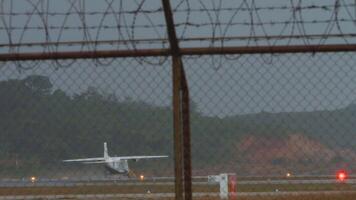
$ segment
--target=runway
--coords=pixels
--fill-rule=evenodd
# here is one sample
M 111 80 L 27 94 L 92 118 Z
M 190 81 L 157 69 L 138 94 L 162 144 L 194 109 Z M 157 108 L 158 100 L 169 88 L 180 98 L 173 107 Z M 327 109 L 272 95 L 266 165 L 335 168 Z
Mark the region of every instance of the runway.
M 40 200 L 49 199 L 105 199 L 109 200 L 118 199 L 170 199 L 174 198 L 174 186 L 173 177 L 152 177 L 144 180 L 132 179 L 101 178 L 69 179 L 48 179 L 40 178 L 33 182 L 29 180 L 17 179 L 0 180 L 0 200 L 21 199 L 42 199 Z M 281 197 L 290 196 L 327 195 L 354 195 L 356 200 L 356 179 L 352 178 L 340 183 L 334 179 L 323 179 L 317 180 L 310 179 L 306 180 L 300 179 L 268 179 L 264 180 L 246 179 L 237 182 L 238 197 L 255 197 L 272 196 Z M 196 177 L 193 180 L 193 196 L 202 198 L 207 197 L 215 199 L 219 199 L 219 183 L 208 182 L 207 177 Z
M 94 179 L 69 179 L 65 180 L 57 179 L 40 179 L 33 182 L 29 180 L 11 179 L 13 180 L 0 180 L 0 187 L 66 187 L 75 186 L 108 185 L 125 185 L 129 186 L 140 185 L 174 185 L 173 178 L 159 179 L 161 178 L 152 178 L 141 181 L 137 179 L 128 179 L 124 180 L 118 179 Z M 251 185 L 272 184 L 276 185 L 295 184 L 340 184 L 341 182 L 337 180 L 333 179 L 307 180 L 295 180 L 291 179 L 273 180 L 268 180 L 242 180 L 237 182 L 238 185 Z M 215 185 L 218 183 L 211 183 L 206 180 L 195 180 L 192 184 L 199 185 Z M 342 183 L 356 186 L 356 179 L 349 179 L 342 182 Z

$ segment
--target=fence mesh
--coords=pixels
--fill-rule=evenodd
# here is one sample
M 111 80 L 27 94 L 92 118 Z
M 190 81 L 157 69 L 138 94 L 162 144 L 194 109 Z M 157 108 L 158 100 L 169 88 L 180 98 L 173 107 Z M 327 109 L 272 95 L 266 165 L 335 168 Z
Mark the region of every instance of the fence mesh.
M 87 199 L 174 199 L 174 154 L 172 92 L 172 63 L 168 55 L 145 57 L 134 54 L 142 50 L 169 49 L 162 4 L 160 0 L 105 0 L 101 1 L 87 0 L 24 0 L 18 1 L 0 0 L 0 199 Z M 356 85 L 355 53 L 343 51 L 327 52 L 275 53 L 271 50 L 264 54 L 253 53 L 210 55 L 183 55 L 182 59 L 189 85 L 193 184 L 193 199 L 221 199 L 225 197 L 219 179 L 221 174 L 237 174 L 237 199 L 245 200 L 272 199 L 356 199 L 355 178 L 356 151 L 355 147 Z M 179 0 L 172 2 L 176 31 L 182 48 L 192 48 L 265 47 L 322 46 L 334 44 L 355 47 L 355 0 L 272 1 L 251 0 L 225 1 Z M 93 52 L 128 51 L 127 58 L 114 58 L 25 60 L 19 58 L 27 53 L 42 54 Z M 16 55 L 12 62 L 6 58 Z M 136 156 L 163 156 L 149 158 Z
M 171 97 L 171 74 L 170 67 L 164 66 L 153 66 L 141 64 L 134 59 L 127 59 L 115 59 L 111 66 L 97 66 L 92 60 L 77 60 L 75 66 L 57 69 L 53 68 L 50 62 L 42 62 L 30 70 L 22 71 L 15 65 L 10 64 L 1 69 L 0 91 L 1 95 L 1 147 L 1 198 L 18 198 L 16 195 L 26 195 L 19 198 L 29 198 L 34 195 L 46 195 L 57 194 L 59 199 L 64 195 L 71 194 L 96 195 L 97 199 L 102 198 L 99 194 L 132 193 L 146 193 L 151 187 L 125 185 L 118 187 L 116 180 L 133 181 L 140 180 L 142 175 L 150 181 L 155 177 L 173 177 L 172 153 L 173 145 Z M 63 160 L 85 158 L 102 157 L 104 152 L 103 142 L 107 142 L 109 156 L 143 156 L 166 155 L 170 157 L 153 160 L 137 159 L 127 161 L 130 168 L 120 167 L 104 168 L 104 163 L 98 160 L 82 163 L 63 162 Z M 37 180 L 30 180 L 33 176 Z
M 333 175 L 336 170 L 343 167 L 352 168 L 355 157 L 350 154 L 353 150 L 354 130 L 354 119 L 353 109 L 355 101 L 355 76 L 353 53 L 306 54 L 260 55 L 244 55 L 228 59 L 222 58 L 219 66 L 211 65 L 211 56 L 195 57 L 187 57 L 184 61 L 190 84 L 192 107 L 192 132 L 194 153 L 197 172 L 220 171 L 232 171 L 242 176 L 283 176 L 289 172 L 299 176 L 326 175 Z

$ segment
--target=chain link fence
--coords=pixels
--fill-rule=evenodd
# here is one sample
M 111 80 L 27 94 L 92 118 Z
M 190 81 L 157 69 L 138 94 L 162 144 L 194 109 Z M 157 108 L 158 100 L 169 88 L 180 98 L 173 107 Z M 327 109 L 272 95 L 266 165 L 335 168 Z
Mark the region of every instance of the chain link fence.
M 278 195 L 276 191 L 304 193 L 319 191 L 322 198 L 329 195 L 326 191 L 340 192 L 353 191 L 353 173 L 356 160 L 356 153 L 354 149 L 356 78 L 354 53 L 341 52 L 337 53 L 213 56 L 185 56 L 184 63 L 191 92 L 191 112 L 193 188 L 199 192 L 219 192 L 218 185 L 206 182 L 207 176 L 225 173 L 237 173 L 237 186 L 238 195 L 255 194 L 263 198 Z M 28 194 L 34 195 L 78 193 L 102 198 L 101 193 L 118 194 L 133 192 L 138 195 L 146 192 L 173 193 L 173 156 L 173 140 L 171 94 L 171 70 L 169 61 L 160 66 L 141 63 L 134 59 L 113 59 L 111 66 L 100 66 L 89 60 L 77 60 L 73 67 L 56 69 L 48 62 L 42 62 L 34 69 L 23 71 L 10 63 L 2 67 L 0 85 L 1 97 L 1 163 L 2 193 L 7 195 Z M 103 156 L 103 142 L 108 142 L 109 156 L 168 155 L 168 159 L 129 161 L 129 168 L 133 173 L 128 177 L 109 174 L 102 164 L 66 163 L 62 160 Z M 337 170 L 348 170 L 350 183 L 342 184 L 336 180 Z M 145 182 L 127 186 L 125 181 L 139 180 L 142 175 Z M 32 187 L 40 187 L 34 191 L 26 189 Z M 281 192 L 282 199 L 290 198 Z M 97 184 L 99 190 L 89 187 Z M 264 196 L 263 192 L 275 192 Z M 75 190 L 78 186 L 87 188 Z M 122 186 L 116 182 L 124 181 Z
M 8 0 L 0 0 L 0 199 L 175 199 L 175 183 L 174 120 L 172 66 L 161 0 L 128 1 L 122 0 L 105 0 L 101 5 L 89 0 L 57 1 L 51 0 L 25 1 L 20 5 Z M 355 147 L 356 115 L 355 22 L 355 2 L 338 0 L 318 1 L 237 1 L 181 1 L 172 1 L 176 29 L 181 48 L 182 60 L 189 87 L 193 199 L 223 199 L 227 197 L 240 200 L 318 199 L 356 199 L 355 178 L 356 151 Z M 224 197 L 221 174 L 236 175 L 237 180 Z
M 335 53 L 310 54 L 238 55 L 234 57 L 219 57 L 218 65 L 211 65 L 212 56 L 192 57 L 185 57 L 185 65 L 190 83 L 190 87 L 192 106 L 192 117 L 193 157 L 196 173 L 206 174 L 215 174 L 223 171 L 236 173 L 240 176 L 283 177 L 288 173 L 298 176 L 317 176 L 324 175 L 333 176 L 339 168 L 353 170 L 355 159 L 353 154 L 354 128 L 355 84 L 354 53 L 339 52 Z
M 100 198 L 100 194 L 120 193 L 145 193 L 151 189 L 143 186 L 139 183 L 134 186 L 117 184 L 116 181 L 133 182 L 146 179 L 151 180 L 155 177 L 174 177 L 173 171 L 172 154 L 173 145 L 171 96 L 171 72 L 168 66 L 155 66 L 139 63 L 134 58 L 110 60 L 111 64 L 107 66 L 94 64 L 92 60 L 76 60 L 72 67 L 56 69 L 52 67 L 50 62 L 41 62 L 33 69 L 24 71 L 10 63 L 1 68 L 1 79 L 0 83 L 1 99 L 1 151 L 1 196 L 24 195 L 19 197 L 30 198 L 34 195 L 57 195 L 76 194 L 91 195 Z M 128 167 L 115 165 L 105 168 L 105 160 L 98 159 L 81 163 L 62 162 L 69 159 L 91 158 L 104 157 L 104 142 L 107 142 L 108 153 L 110 157 L 127 156 L 148 156 L 163 155 L 169 157 L 153 159 L 137 158 L 128 161 Z M 99 187 L 93 189 L 95 185 Z

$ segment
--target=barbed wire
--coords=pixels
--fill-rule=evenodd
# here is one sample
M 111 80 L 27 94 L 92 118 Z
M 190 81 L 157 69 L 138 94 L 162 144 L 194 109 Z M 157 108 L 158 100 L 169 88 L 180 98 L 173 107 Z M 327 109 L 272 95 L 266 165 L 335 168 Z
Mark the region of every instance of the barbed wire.
M 45 15 L 53 17 L 58 16 L 78 15 L 78 14 L 82 15 L 91 16 L 100 15 L 98 16 L 107 15 L 132 14 L 133 15 L 137 14 L 137 10 L 132 10 L 128 11 L 121 11 L 123 12 L 111 11 L 104 12 L 96 11 L 92 11 L 84 12 L 80 11 L 76 12 L 71 11 L 67 12 L 37 12 L 38 15 Z M 253 10 L 260 11 L 266 10 L 270 11 L 283 10 L 316 10 L 329 11 L 333 9 L 336 5 L 323 5 L 321 6 L 317 5 L 313 5 L 297 7 L 293 7 L 285 5 L 286 6 L 266 7 L 257 7 Z M 248 12 L 252 11 L 248 8 L 230 7 L 222 8 L 217 9 L 213 8 L 207 8 L 205 9 L 199 8 L 176 9 L 172 10 L 176 13 L 198 12 L 204 12 L 208 11 L 213 12 L 222 12 L 226 11 L 230 12 L 233 11 L 238 10 L 242 12 Z M 6 12 L 0 13 L 0 16 L 4 15 L 5 16 L 28 16 L 34 14 L 28 11 L 20 12 L 8 12 L 4 11 Z M 150 14 L 155 13 L 163 12 L 162 7 L 154 10 L 140 10 L 140 13 Z M 352 3 L 350 4 L 340 5 L 339 8 L 343 8 L 354 7 L 356 4 Z
M 84 27 L 80 26 L 48 26 L 49 29 L 54 30 L 86 30 L 95 29 L 93 30 L 102 29 L 111 29 L 126 28 L 128 29 L 133 27 L 131 26 L 124 26 L 118 25 L 114 26 L 109 24 L 104 24 L 100 26 L 88 26 Z M 188 22 L 186 23 L 175 23 L 176 27 L 189 26 L 199 28 L 207 26 L 212 26 L 216 23 L 192 23 Z M 299 24 L 329 24 L 336 21 L 331 19 L 329 20 L 323 20 L 301 21 L 294 21 L 294 23 Z M 258 26 L 271 25 L 269 26 L 278 25 L 286 25 L 291 23 L 291 21 L 271 21 L 269 22 L 264 22 L 254 23 L 254 26 Z M 12 31 L 21 30 L 42 30 L 45 29 L 41 26 L 27 26 L 25 27 L 17 26 L 10 27 Z M 157 28 L 163 28 L 167 26 L 164 24 L 159 24 L 155 25 L 137 25 L 134 27 L 138 29 Z M 220 23 L 220 25 L 225 26 L 229 25 L 230 26 L 248 26 L 252 25 L 248 22 L 236 22 L 234 23 Z M 342 19 L 338 19 L 338 23 L 353 23 L 356 21 L 352 19 L 340 18 Z M 5 30 L 8 28 L 0 27 L 0 30 Z M 306 34 L 305 37 L 309 37 Z
M 103 0 L 99 1 L 79 0 L 20 0 L 21 3 L 8 0 L 0 0 L 0 53 L 47 52 L 51 53 L 55 52 L 68 51 L 68 46 L 73 51 L 130 50 L 161 48 L 168 48 L 166 32 L 166 26 L 160 0 Z M 272 2 L 259 0 L 222 1 L 181 0 L 172 2 L 178 36 L 182 47 L 215 47 L 236 46 L 258 46 L 299 45 L 348 44 L 355 44 L 356 4 L 355 0 L 313 0 L 309 1 L 293 0 L 286 1 L 278 0 Z M 149 64 L 159 64 L 164 61 L 160 60 L 159 62 Z

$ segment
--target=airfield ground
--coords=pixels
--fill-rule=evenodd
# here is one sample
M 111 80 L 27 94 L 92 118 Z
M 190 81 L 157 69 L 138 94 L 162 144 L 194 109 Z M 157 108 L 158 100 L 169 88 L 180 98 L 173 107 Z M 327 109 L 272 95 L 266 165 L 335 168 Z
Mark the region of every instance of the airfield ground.
M 137 184 L 125 184 L 99 185 L 61 186 L 35 186 L 0 187 L 0 199 L 16 199 L 20 198 L 25 199 L 36 199 L 38 197 L 57 197 L 62 199 L 67 197 L 68 194 L 71 199 L 82 199 L 86 197 L 92 197 L 90 199 L 106 199 L 110 200 L 119 199 L 162 199 L 164 200 L 173 199 L 174 191 L 174 184 L 142 183 L 138 182 Z M 354 184 L 335 183 L 337 184 L 248 184 L 237 185 L 238 196 L 238 200 L 303 200 L 307 199 L 314 200 L 352 200 L 356 199 L 356 189 Z M 195 184 L 192 190 L 196 194 L 194 199 L 200 200 L 204 199 L 219 200 L 219 189 L 218 185 L 200 184 Z
M 109 186 L 101 185 L 75 186 L 66 187 L 62 186 L 50 187 L 0 187 L 0 196 L 9 195 L 52 195 L 75 194 L 122 194 L 120 193 L 129 194 L 144 194 L 148 192 L 153 193 L 174 193 L 174 185 L 138 185 L 107 185 Z M 301 191 L 305 192 L 314 191 L 312 192 L 323 191 L 336 191 L 340 192 L 345 191 L 356 191 L 356 189 L 353 185 L 343 184 L 307 184 L 299 185 L 301 184 L 292 185 L 278 184 L 274 185 L 270 184 L 264 185 L 238 185 L 237 190 L 239 192 L 247 193 L 268 192 L 297 192 Z M 215 185 L 199 185 L 193 187 L 193 192 L 198 193 L 219 193 L 219 187 Z

